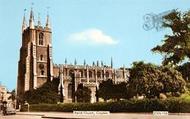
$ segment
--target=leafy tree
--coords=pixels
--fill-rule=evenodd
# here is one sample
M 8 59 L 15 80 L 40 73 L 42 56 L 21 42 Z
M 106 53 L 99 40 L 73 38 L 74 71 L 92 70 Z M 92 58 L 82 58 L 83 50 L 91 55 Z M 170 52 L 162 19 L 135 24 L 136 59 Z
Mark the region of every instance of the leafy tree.
M 117 84 L 114 84 L 113 87 L 113 92 L 112 90 L 113 94 L 112 92 L 112 98 L 115 99 L 120 100 L 121 98 L 124 99 L 128 98 L 128 87 L 126 86 L 128 86 L 126 82 L 121 82 Z
M 164 56 L 163 64 L 165 65 L 169 64 L 173 64 L 175 65 L 187 59 L 189 60 L 190 58 L 190 37 L 189 33 L 190 29 L 190 11 L 182 13 L 176 10 L 172 12 L 164 17 L 163 23 L 163 27 L 169 29 L 173 32 L 170 34 L 165 35 L 165 39 L 163 40 L 163 44 L 157 46 L 152 49 L 153 52 L 157 52 L 163 54 Z
M 83 84 L 79 84 L 79 85 L 76 92 L 75 91 L 75 95 L 77 98 L 77 102 L 86 102 L 84 103 L 89 102 L 90 102 L 91 98 L 91 90 L 87 87 L 83 86 Z
M 190 80 L 190 74 L 189 76 L 190 72 L 190 62 L 186 62 L 188 63 L 185 63 L 182 65 L 178 67 L 177 68 L 178 71 L 182 73 L 180 74 L 182 74 L 184 79 L 189 82 Z
M 112 97 L 114 88 L 113 81 L 110 79 L 109 79 L 105 81 L 102 81 L 102 83 L 100 83 L 98 92 L 98 96 L 102 98 L 106 101 L 109 99 L 111 99 L 113 96 Z
M 162 93 L 172 92 L 174 94 L 178 92 L 184 92 L 185 82 L 182 77 L 181 73 L 180 73 L 176 70 L 169 67 L 163 66 L 157 66 L 150 63 L 138 62 L 134 62 L 130 72 L 130 76 L 129 83 L 130 88 L 134 90 L 136 96 L 137 95 L 144 95 L 148 98 L 160 97 L 159 96 L 159 94 Z
M 153 97 L 158 96 L 161 91 L 163 88 L 163 86 L 161 82 L 156 79 L 158 79 L 161 72 L 158 69 L 155 65 L 151 64 L 150 63 L 146 64 L 143 62 L 134 62 L 130 72 L 130 76 L 129 83 L 130 87 L 135 90 L 137 96 L 138 95 L 143 95 L 143 94 L 150 98 Z
M 114 84 L 112 80 L 111 79 L 107 79 L 109 80 L 104 81 L 101 83 L 100 84 L 98 92 L 98 96 L 104 99 L 105 101 L 109 99 L 114 99 L 118 100 L 123 99 L 127 99 L 131 97 L 132 96 L 128 94 L 130 93 L 129 91 L 131 90 L 128 90 L 128 83 L 124 82 L 122 82 Z
M 175 96 L 179 96 L 179 94 L 184 92 L 185 91 L 185 87 L 186 83 L 184 79 L 183 78 L 182 74 L 173 68 L 168 67 L 164 66 L 162 66 L 161 68 L 160 66 L 161 73 L 162 71 L 161 75 L 161 79 L 160 77 L 162 83 L 164 87 L 165 88 L 161 91 L 164 93 L 170 92 Z
M 48 103 L 56 103 L 58 102 L 60 97 L 59 96 L 57 91 L 58 83 L 58 82 L 55 78 L 52 82 L 48 82 L 43 85 L 40 87 L 36 89 L 27 91 L 28 92 L 25 92 L 24 96 L 24 100 L 28 102 L 30 104 Z
M 16 93 L 14 88 L 11 92 L 11 96 L 7 98 L 10 99 L 13 101 L 15 101 L 16 97 Z

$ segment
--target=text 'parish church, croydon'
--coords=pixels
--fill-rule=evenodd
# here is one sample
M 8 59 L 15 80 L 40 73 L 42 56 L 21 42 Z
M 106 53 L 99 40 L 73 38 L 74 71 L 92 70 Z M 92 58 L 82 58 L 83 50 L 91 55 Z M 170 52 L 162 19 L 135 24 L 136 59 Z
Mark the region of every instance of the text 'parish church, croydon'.
M 33 10 L 31 8 L 29 22 L 28 26 L 26 22 L 25 16 L 23 17 L 22 32 L 22 45 L 20 49 L 20 58 L 18 64 L 18 69 L 17 90 L 17 94 L 20 98 L 26 91 L 38 88 L 48 81 L 52 81 L 53 79 L 57 79 L 60 83 L 59 82 L 58 90 L 63 93 L 64 102 L 72 102 L 76 101 L 73 95 L 77 88 L 79 84 L 83 83 L 82 84 L 90 89 L 91 89 L 91 103 L 96 102 L 96 90 L 98 89 L 99 85 L 103 80 L 112 79 L 114 83 L 122 82 L 123 81 L 127 81 L 129 76 L 129 71 L 124 67 L 118 69 L 114 69 L 112 59 L 110 66 L 103 65 L 103 62 L 99 63 L 99 61 L 88 66 L 84 60 L 84 64 L 78 65 L 76 61 L 72 64 L 67 64 L 67 60 L 65 60 L 64 64 L 60 64 L 58 65 L 53 63 L 52 54 L 52 33 L 50 25 L 49 15 L 47 15 L 46 23 L 44 28 L 41 24 L 40 19 L 38 19 L 37 25 L 35 25 L 34 16 Z M 62 91 L 59 90 L 62 89 Z

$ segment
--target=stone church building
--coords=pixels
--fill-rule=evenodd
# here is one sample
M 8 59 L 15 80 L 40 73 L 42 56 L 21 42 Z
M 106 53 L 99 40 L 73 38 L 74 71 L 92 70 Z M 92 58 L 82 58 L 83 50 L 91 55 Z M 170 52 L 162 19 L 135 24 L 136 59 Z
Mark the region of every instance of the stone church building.
M 127 81 L 129 76 L 129 71 L 124 67 L 117 69 L 113 68 L 113 62 L 111 58 L 110 66 L 104 65 L 102 61 L 101 64 L 98 60 L 96 63 L 94 61 L 92 65 L 88 65 L 84 60 L 84 64 L 78 65 L 76 59 L 74 64 L 67 64 L 67 58 L 63 64 L 58 65 L 53 63 L 52 54 L 52 33 L 50 24 L 49 15 L 47 17 L 45 26 L 42 26 L 39 17 L 36 25 L 35 23 L 33 10 L 31 8 L 29 21 L 29 25 L 27 25 L 26 19 L 24 14 L 22 28 L 22 44 L 20 50 L 20 56 L 18 64 L 18 69 L 17 90 L 17 94 L 20 98 L 26 91 L 30 90 L 35 89 L 41 86 L 46 82 L 55 79 L 59 80 L 58 92 L 62 92 L 64 102 L 75 102 L 75 96 L 73 95 L 77 88 L 79 84 L 83 83 L 83 85 L 88 87 L 91 91 L 91 101 L 92 103 L 97 101 L 96 94 L 96 90 L 98 89 L 99 85 L 103 80 L 112 79 L 114 83 L 122 82 L 123 81 Z

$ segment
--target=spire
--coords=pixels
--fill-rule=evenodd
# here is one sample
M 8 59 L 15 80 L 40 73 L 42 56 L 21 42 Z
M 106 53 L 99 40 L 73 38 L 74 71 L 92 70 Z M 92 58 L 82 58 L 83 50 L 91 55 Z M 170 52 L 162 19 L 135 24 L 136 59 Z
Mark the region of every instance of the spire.
M 104 65 L 102 60 L 101 63 L 102 68 Z
M 84 58 L 84 67 L 86 64 L 86 60 Z
M 113 58 L 111 56 L 111 68 L 113 68 Z
M 67 58 L 65 58 L 65 64 L 67 64 Z
M 99 68 L 99 61 L 97 59 L 97 65 Z
M 25 14 L 26 9 L 24 9 L 23 24 L 22 25 L 22 33 L 27 27 L 26 21 Z
M 46 26 L 48 28 L 50 28 L 50 24 L 49 15 L 47 15 Z
M 47 7 L 47 13 L 46 26 L 48 28 L 50 28 L 50 24 L 49 13 L 49 7 Z
M 95 62 L 93 60 L 92 66 L 95 66 Z
M 41 26 L 40 15 L 40 13 L 38 13 L 38 26 Z
M 77 62 L 75 58 L 74 65 L 77 65 Z
M 33 8 L 31 8 L 30 14 L 29 25 L 30 29 L 34 29 L 34 17 Z

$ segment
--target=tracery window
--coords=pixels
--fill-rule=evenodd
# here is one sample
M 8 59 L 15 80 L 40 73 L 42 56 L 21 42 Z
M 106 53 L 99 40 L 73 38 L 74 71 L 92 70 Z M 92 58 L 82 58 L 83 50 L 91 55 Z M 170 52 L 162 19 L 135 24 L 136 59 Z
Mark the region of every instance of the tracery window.
M 97 73 L 97 77 L 100 78 L 101 78 L 101 72 L 99 70 Z
M 89 71 L 89 78 L 92 78 L 92 71 Z
M 39 45 L 44 45 L 44 35 L 45 34 L 41 33 L 39 35 Z

